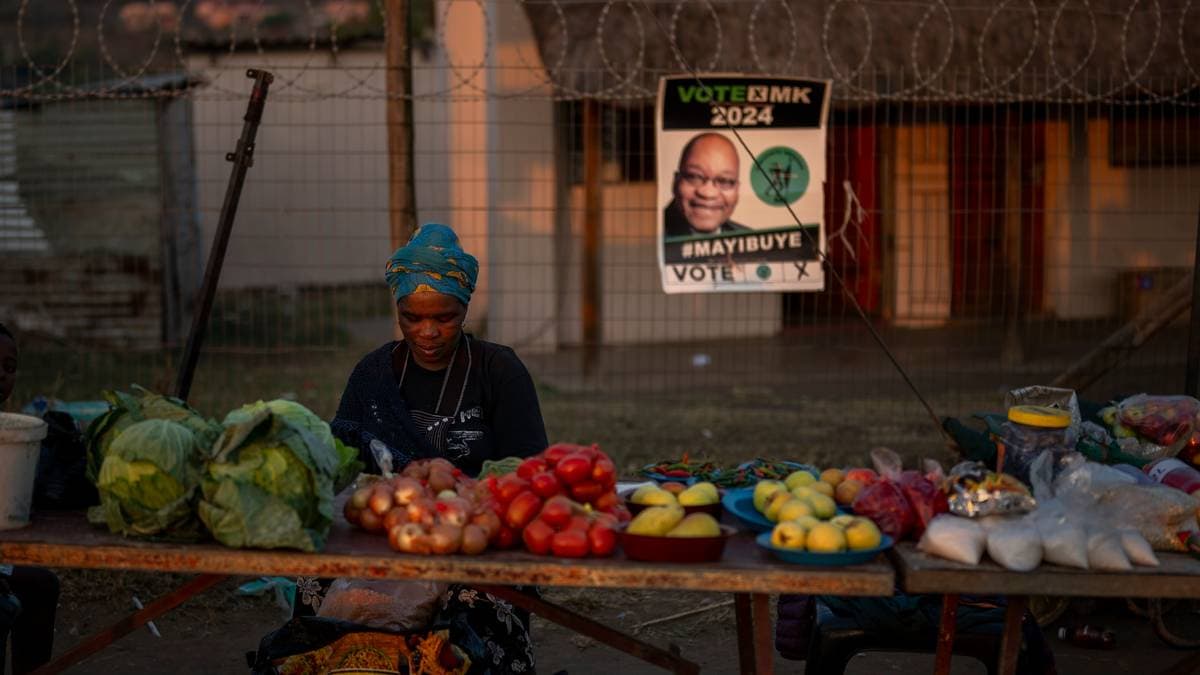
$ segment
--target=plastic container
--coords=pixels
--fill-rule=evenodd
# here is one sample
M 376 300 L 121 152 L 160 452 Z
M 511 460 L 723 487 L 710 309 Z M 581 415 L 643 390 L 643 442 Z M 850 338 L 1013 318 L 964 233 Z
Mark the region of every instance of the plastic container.
M 1014 406 L 1008 409 L 1007 420 L 1001 427 L 997 441 L 999 470 L 1012 475 L 1029 484 L 1029 467 L 1042 452 L 1049 451 L 1053 454 L 1056 476 L 1062 459 L 1075 450 L 1075 434 L 1070 430 L 1071 418 L 1068 412 L 1054 408 L 1042 406 Z
M 632 560 L 651 562 L 694 563 L 718 561 L 722 556 L 727 540 L 736 533 L 736 529 L 727 525 L 720 525 L 721 534 L 713 537 L 674 537 L 631 534 L 624 530 L 620 530 L 621 546 L 626 556 Z
M 1200 471 L 1178 459 L 1171 457 L 1158 459 L 1144 467 L 1145 474 L 1154 482 L 1173 487 L 1191 495 L 1200 497 Z
M 48 432 L 47 424 L 41 419 L 26 415 L 7 413 L 0 413 L 0 530 L 20 528 L 29 524 L 33 490 L 37 464 L 40 453 L 40 444 Z
M 1059 639 L 1080 647 L 1096 649 L 1110 649 L 1116 647 L 1116 635 L 1113 631 L 1089 625 L 1084 624 L 1071 627 L 1060 627 L 1057 632 Z

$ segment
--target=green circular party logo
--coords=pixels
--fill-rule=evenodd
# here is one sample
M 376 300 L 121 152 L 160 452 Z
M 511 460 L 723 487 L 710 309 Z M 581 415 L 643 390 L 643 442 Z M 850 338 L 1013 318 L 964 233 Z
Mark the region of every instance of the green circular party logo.
M 772 273 L 771 267 L 765 264 L 761 264 L 756 268 L 756 273 L 759 279 L 764 281 L 770 278 Z
M 783 206 L 792 204 L 806 192 L 810 179 L 810 173 L 807 163 L 801 155 L 790 147 L 776 146 L 766 150 L 759 155 L 751 172 L 751 185 L 756 195 L 764 202 L 773 206 Z

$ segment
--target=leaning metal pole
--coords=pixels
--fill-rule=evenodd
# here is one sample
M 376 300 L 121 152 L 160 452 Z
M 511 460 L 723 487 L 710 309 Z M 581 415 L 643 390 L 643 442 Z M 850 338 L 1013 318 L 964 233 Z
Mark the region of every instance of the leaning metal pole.
M 227 188 L 211 250 L 208 257 L 200 298 L 195 310 L 187 343 L 179 368 L 176 381 L 176 396 L 185 401 L 188 397 L 211 310 L 246 173 L 253 162 L 255 138 L 262 115 L 269 86 L 274 76 L 265 70 L 249 69 L 245 74 L 255 81 L 244 119 L 243 129 L 234 152 L 226 154 L 226 160 L 233 162 L 233 168 Z

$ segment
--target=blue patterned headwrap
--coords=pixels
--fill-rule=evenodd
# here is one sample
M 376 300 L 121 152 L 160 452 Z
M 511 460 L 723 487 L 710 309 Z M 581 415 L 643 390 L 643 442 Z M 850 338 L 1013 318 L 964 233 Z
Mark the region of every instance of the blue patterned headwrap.
M 385 277 L 396 301 L 416 292 L 436 292 L 452 296 L 467 306 L 477 281 L 479 266 L 475 258 L 463 250 L 454 231 L 446 225 L 429 223 L 419 227 L 408 244 L 395 251 L 387 263 Z

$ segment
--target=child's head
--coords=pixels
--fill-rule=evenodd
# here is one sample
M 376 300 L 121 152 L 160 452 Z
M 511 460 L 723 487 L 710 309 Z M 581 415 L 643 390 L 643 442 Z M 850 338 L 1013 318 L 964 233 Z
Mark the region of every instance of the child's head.
M 0 404 L 6 403 L 11 394 L 15 383 L 18 364 L 18 351 L 15 337 L 4 325 L 0 323 Z

